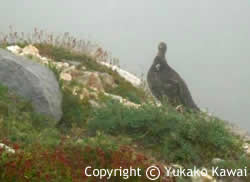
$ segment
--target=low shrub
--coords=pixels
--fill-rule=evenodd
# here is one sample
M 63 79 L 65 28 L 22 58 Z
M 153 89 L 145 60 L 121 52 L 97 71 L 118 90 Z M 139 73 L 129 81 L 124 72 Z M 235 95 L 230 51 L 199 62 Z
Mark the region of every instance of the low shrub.
M 159 152 L 159 157 L 171 162 L 179 163 L 186 166 L 189 165 L 195 165 L 199 166 L 209 164 L 213 158 L 219 158 L 228 159 L 237 158 L 243 154 L 242 147 L 242 142 L 239 138 L 232 135 L 226 128 L 222 121 L 214 117 L 209 117 L 205 114 L 201 113 L 186 113 L 182 114 L 178 112 L 173 108 L 166 104 L 160 108 L 153 105 L 147 104 L 144 105 L 138 109 L 124 106 L 122 104 L 115 102 L 108 102 L 106 107 L 100 108 L 93 113 L 93 118 L 88 123 L 88 127 L 92 132 L 101 131 L 115 136 L 123 134 L 127 135 L 134 139 L 134 141 L 142 144 L 147 148 L 153 148 L 155 152 Z
M 22 182 L 45 181 L 61 182 L 100 181 L 107 181 L 106 178 L 101 179 L 94 177 L 88 177 L 84 174 L 84 170 L 88 165 L 95 169 L 118 169 L 131 168 L 129 167 L 144 169 L 150 165 L 151 160 L 142 154 L 135 151 L 131 146 L 123 145 L 122 140 L 117 141 L 106 135 L 100 133 L 95 137 L 84 137 L 84 132 L 80 127 L 78 133 L 76 128 L 72 128 L 72 133 L 68 132 L 65 136 L 57 129 L 48 125 L 41 125 L 43 117 L 39 115 L 35 114 L 30 104 L 11 94 L 6 87 L 0 86 L 0 99 L 1 103 L 0 120 L 0 143 L 3 143 L 15 150 L 15 154 L 7 153 L 4 148 L 0 148 L 0 181 L 11 182 Z M 70 98 L 71 101 L 67 101 L 68 105 L 67 109 L 71 108 L 75 112 L 74 104 L 77 102 L 75 98 Z M 130 177 L 128 181 L 147 181 L 145 177 Z M 127 181 L 121 176 L 112 176 L 111 181 Z M 67 116 L 74 116 L 76 121 L 82 118 L 75 113 L 72 113 Z M 74 118 L 69 118 L 70 121 L 74 121 Z
M 74 124 L 76 124 L 79 126 L 84 126 L 86 122 L 90 116 L 92 112 L 92 108 L 87 99 L 80 100 L 78 96 L 73 95 L 71 90 L 67 89 L 64 89 L 63 92 L 63 101 L 62 105 L 63 115 L 61 121 L 60 119 L 60 124 L 63 124 L 63 126 L 70 127 Z
M 134 182 L 144 181 L 149 181 L 144 174 L 145 170 L 150 164 L 150 160 L 142 154 L 136 152 L 127 146 L 122 146 L 114 150 L 104 150 L 100 147 L 96 146 L 87 145 L 83 147 L 76 145 L 64 144 L 65 141 L 60 144 L 55 146 L 55 148 L 47 148 L 38 144 L 31 146 L 30 151 L 23 151 L 17 148 L 21 147 L 6 141 L 3 142 L 14 147 L 18 152 L 13 155 L 0 150 L 0 180 L 7 182 L 31 182 L 35 181 L 72 182 L 80 182 L 87 181 L 91 182 L 102 181 L 107 181 L 107 177 L 99 178 L 101 177 L 88 177 L 85 173 L 85 168 L 89 166 L 92 168 L 88 172 L 89 175 L 93 169 L 128 169 L 131 167 L 135 168 L 140 168 L 142 177 L 126 176 L 126 174 L 122 176 L 115 176 L 113 175 L 109 181 L 113 182 L 122 181 L 128 181 L 127 178 L 129 177 L 129 181 Z M 175 181 L 169 178 L 161 181 Z

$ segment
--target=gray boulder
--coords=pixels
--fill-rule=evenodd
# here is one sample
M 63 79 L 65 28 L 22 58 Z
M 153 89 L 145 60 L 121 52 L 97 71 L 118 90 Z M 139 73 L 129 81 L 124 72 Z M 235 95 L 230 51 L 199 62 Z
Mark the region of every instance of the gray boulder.
M 53 118 L 57 121 L 61 120 L 62 114 L 61 104 L 62 102 L 62 94 L 60 90 L 59 85 L 53 72 L 44 66 L 40 64 L 26 58 L 19 56 L 17 56 L 7 51 L 0 49 L 0 84 L 7 86 L 11 90 L 16 92 L 16 94 L 31 102 L 36 112 L 40 113 Z

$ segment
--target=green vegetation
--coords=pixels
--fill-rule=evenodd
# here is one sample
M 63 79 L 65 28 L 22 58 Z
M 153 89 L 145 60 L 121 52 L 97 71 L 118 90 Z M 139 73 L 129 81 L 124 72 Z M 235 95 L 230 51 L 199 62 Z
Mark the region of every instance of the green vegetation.
M 39 53 L 43 56 L 50 58 L 56 61 L 68 60 L 81 61 L 87 61 L 85 62 L 91 61 L 91 58 L 85 54 L 84 54 L 67 49 L 63 47 L 53 46 L 55 45 L 49 44 L 40 44 L 36 43 L 38 44 L 34 44 L 35 47 L 39 49 Z M 90 62 L 88 63 L 91 64 Z
M 98 179 L 88 179 L 81 173 L 85 166 L 95 166 L 95 168 L 105 168 L 112 169 L 131 166 L 144 169 L 153 163 L 162 166 L 170 163 L 179 164 L 185 167 L 212 167 L 212 158 L 220 158 L 224 160 L 218 166 L 229 169 L 250 167 L 249 157 L 245 155 L 242 149 L 243 141 L 229 132 L 222 121 L 215 117 L 211 117 L 204 113 L 180 112 L 166 103 L 160 107 L 147 103 L 149 99 L 145 91 L 141 88 L 136 88 L 124 79 L 116 72 L 100 64 L 86 51 L 86 47 L 77 45 L 76 40 L 72 38 L 64 37 L 57 44 L 55 38 L 48 36 L 50 40 L 39 39 L 35 40 L 23 40 L 17 34 L 15 44 L 24 47 L 32 42 L 39 50 L 40 54 L 56 61 L 68 60 L 80 62 L 79 67 L 84 66 L 89 71 L 95 71 L 109 73 L 114 79 L 118 87 L 114 88 L 104 88 L 107 93 L 119 95 L 135 103 L 142 104 L 140 108 L 127 107 L 100 94 L 98 102 L 105 107 L 94 108 L 90 103 L 88 98 L 80 99 L 78 95 L 72 95 L 72 87 L 79 86 L 77 82 L 66 83 L 59 81 L 63 94 L 63 117 L 57 126 L 50 125 L 52 120 L 34 112 L 30 103 L 18 97 L 0 84 L 0 143 L 4 143 L 18 151 L 15 155 L 8 154 L 0 148 L 0 181 L 22 182 L 27 181 L 55 181 L 61 182 L 98 181 Z M 8 38 L 12 36 L 0 40 L 0 48 L 9 45 Z M 53 70 L 59 80 L 60 72 L 51 65 L 48 67 Z M 145 177 L 132 179 L 128 181 L 146 181 Z M 124 181 L 120 178 L 112 178 L 112 181 Z M 42 35 L 36 30 L 34 34 L 38 37 Z
M 62 182 L 98 181 L 98 178 L 87 178 L 83 171 L 88 166 L 93 166 L 97 168 L 115 169 L 116 168 L 132 166 L 135 168 L 139 167 L 143 169 L 147 167 L 150 161 L 140 153 L 127 146 L 127 141 L 123 138 L 118 140 L 99 132 L 95 137 L 87 137 L 84 128 L 80 128 L 75 125 L 65 133 L 49 124 L 49 120 L 42 116 L 34 112 L 30 104 L 9 92 L 7 88 L 0 86 L 0 143 L 3 143 L 18 151 L 14 154 L 7 153 L 3 148 L 0 148 L 0 180 L 7 182 L 45 181 Z M 79 119 L 77 116 L 80 105 L 78 102 L 78 105 L 74 105 L 73 110 L 67 110 L 67 117 L 74 116 L 75 121 Z M 132 177 L 129 181 L 148 181 L 144 178 Z M 109 181 L 125 181 L 122 177 L 116 176 Z M 66 100 L 67 104 L 76 103 L 74 99 L 70 101 Z
M 1 130 L 0 134 L 0 138 L 7 138 L 13 142 L 28 144 L 38 141 L 41 141 L 42 144 L 57 143 L 59 138 L 54 137 L 60 135 L 56 130 L 51 132 L 52 125 L 51 127 L 51 119 L 45 117 L 35 113 L 32 108 L 31 104 L 18 97 L 14 94 L 10 92 L 4 87 L 0 85 L 0 130 Z
M 170 106 L 166 105 L 162 107 L 157 107 L 147 104 L 138 109 L 125 107 L 119 103 L 113 102 L 109 102 L 106 107 L 100 108 L 93 113 L 93 119 L 87 124 L 90 131 L 101 131 L 115 136 L 120 135 L 126 135 L 132 137 L 134 142 L 138 142 L 147 148 L 152 149 L 157 154 L 159 158 L 164 159 L 170 162 L 176 162 L 185 166 L 195 165 L 199 166 L 203 166 L 210 163 L 213 158 L 236 159 L 240 157 L 243 153 L 242 148 L 241 150 L 242 142 L 236 137 L 231 135 L 225 128 L 224 124 L 218 119 L 213 117 L 209 118 L 204 114 L 192 113 L 179 114 L 175 109 Z
M 70 90 L 64 89 L 63 92 L 63 101 L 62 106 L 63 112 L 63 116 L 60 122 L 62 125 L 63 123 L 63 127 L 68 127 L 69 129 L 72 125 L 76 124 L 78 126 L 84 126 L 88 119 L 91 115 L 92 109 L 93 109 L 89 103 L 87 99 L 80 100 L 78 96 L 72 95 L 72 93 Z

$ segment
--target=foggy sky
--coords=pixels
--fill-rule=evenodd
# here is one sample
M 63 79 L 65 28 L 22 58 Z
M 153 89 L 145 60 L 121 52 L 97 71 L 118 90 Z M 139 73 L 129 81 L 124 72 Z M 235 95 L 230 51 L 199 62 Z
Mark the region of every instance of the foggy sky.
M 187 83 L 197 104 L 202 108 L 207 108 L 222 118 L 236 123 L 250 131 L 250 121 L 249 117 L 250 99 L 250 0 L 188 0 L 157 0 L 153 1 L 139 0 L 70 0 L 2 0 L 0 10 L 0 32 L 7 32 L 10 24 L 19 32 L 31 32 L 35 27 L 52 32 L 59 33 L 68 32 L 80 38 L 92 40 L 112 52 L 113 56 L 118 57 L 123 68 L 140 75 L 142 73 L 146 74 L 156 53 L 157 44 L 161 41 L 166 41 L 168 45 L 167 59 L 169 64 L 180 74 Z

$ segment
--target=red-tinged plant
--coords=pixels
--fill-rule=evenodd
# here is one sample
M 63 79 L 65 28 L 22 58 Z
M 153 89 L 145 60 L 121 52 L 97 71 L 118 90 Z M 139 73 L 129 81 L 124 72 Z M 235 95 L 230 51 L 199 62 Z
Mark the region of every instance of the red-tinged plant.
M 31 152 L 21 150 L 12 155 L 6 154 L 5 159 L 6 160 L 0 159 L 0 181 L 11 182 L 21 182 L 44 181 L 50 181 L 57 182 L 63 181 L 67 182 L 102 181 L 107 181 L 106 178 L 101 179 L 94 177 L 88 178 L 83 172 L 86 167 L 90 166 L 94 169 L 128 169 L 131 167 L 145 169 L 150 165 L 150 160 L 142 154 L 138 153 L 128 146 L 121 146 L 120 148 L 112 150 L 111 149 L 107 150 L 100 147 L 95 147 L 88 145 L 84 147 L 78 146 L 73 146 L 64 142 L 54 148 L 47 148 L 35 143 L 31 148 Z M 147 181 L 145 177 L 139 178 L 132 177 L 130 181 Z M 123 181 L 124 178 L 117 176 L 108 181 Z M 4 142 L 10 146 L 19 146 L 7 141 Z M 0 149 L 0 156 L 5 152 Z

